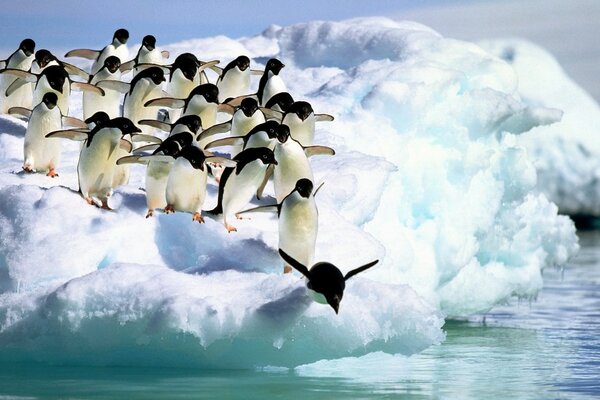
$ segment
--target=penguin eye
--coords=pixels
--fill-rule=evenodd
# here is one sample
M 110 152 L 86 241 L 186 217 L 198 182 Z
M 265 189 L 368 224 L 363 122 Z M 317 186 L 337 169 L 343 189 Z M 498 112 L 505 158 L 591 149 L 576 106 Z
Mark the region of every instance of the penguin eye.
M 124 124 L 123 127 L 124 129 L 128 129 L 129 127 L 129 125 L 128 124 Z

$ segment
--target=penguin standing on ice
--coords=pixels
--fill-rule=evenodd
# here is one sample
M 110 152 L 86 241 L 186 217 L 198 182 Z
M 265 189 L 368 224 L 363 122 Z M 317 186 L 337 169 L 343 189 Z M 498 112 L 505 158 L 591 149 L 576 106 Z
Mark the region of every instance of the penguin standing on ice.
M 250 68 L 250 60 L 246 55 L 241 55 L 229 63 L 222 69 L 215 67 L 211 68 L 220 74 L 216 82 L 216 84 L 219 90 L 219 101 L 222 103 L 230 99 L 250 93 L 251 76 L 253 74 L 260 73 L 260 71 L 252 71 Z
M 0 79 L 0 113 L 7 113 L 9 108 L 14 107 L 21 107 L 32 108 L 32 89 L 31 84 L 23 85 L 17 90 L 15 90 L 9 95 L 6 93 L 8 88 L 19 78 L 14 76 L 3 75 Z M 14 69 L 24 71 L 29 71 L 34 60 L 35 42 L 31 39 L 24 39 L 16 50 L 5 60 L 0 61 L 0 69 Z
M 231 225 L 227 222 L 227 218 L 233 214 L 237 214 L 250 200 L 257 190 L 263 180 L 267 166 L 272 164 L 277 165 L 273 151 L 267 148 L 251 148 L 243 151 L 232 159 L 238 164 L 234 167 L 228 167 L 224 170 L 219 183 L 218 200 L 216 207 L 208 212 L 212 214 L 223 214 L 223 218 L 224 224 L 228 232 L 237 231 L 235 227 Z
M 103 96 L 93 92 L 84 92 L 82 102 L 84 120 L 92 117 L 96 112 L 103 111 L 112 119 L 120 116 L 121 103 L 120 105 L 121 92 L 107 88 L 105 88 Z M 105 80 L 120 81 L 121 77 L 121 72 L 119 69 L 121 63 L 118 57 L 111 56 L 105 59 L 104 65 L 95 75 L 91 76 L 89 83 L 93 85 Z
M 377 264 L 379 260 L 373 261 L 362 266 L 352 270 L 345 275 L 333 264 L 326 262 L 320 262 L 315 264 L 309 269 L 304 265 L 289 255 L 280 248 L 279 253 L 286 263 L 290 265 L 301 273 L 308 279 L 307 286 L 310 294 L 314 301 L 323 304 L 329 304 L 337 314 L 339 310 L 340 303 L 343 297 L 345 286 L 345 282 L 353 276 L 366 270 Z
M 65 57 L 79 57 L 91 60 L 94 60 L 90 73 L 91 75 L 95 75 L 100 70 L 104 64 L 105 59 L 111 56 L 117 56 L 121 60 L 128 60 L 128 50 L 126 44 L 129 38 L 129 32 L 125 29 L 119 29 L 114 32 L 112 42 L 101 50 L 80 49 L 72 50 L 65 54 Z
M 275 58 L 271 58 L 267 63 L 264 71 L 259 82 L 257 94 L 258 99 L 261 106 L 265 106 L 270 99 L 275 95 L 281 92 L 286 92 L 286 86 L 279 74 L 281 70 L 285 65 Z
M 315 114 L 311 104 L 305 101 L 297 101 L 288 107 L 283 116 L 282 123 L 290 127 L 290 133 L 291 137 L 299 142 L 303 146 L 310 146 L 314 144 L 315 126 L 315 121 L 333 121 L 333 116 L 326 114 Z

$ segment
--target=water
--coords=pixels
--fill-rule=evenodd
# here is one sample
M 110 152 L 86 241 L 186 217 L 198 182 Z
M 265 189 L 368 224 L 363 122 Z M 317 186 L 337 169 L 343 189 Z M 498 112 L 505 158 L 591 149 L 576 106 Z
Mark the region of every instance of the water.
M 158 399 L 307 398 L 404 398 L 409 399 L 442 398 L 478 399 L 503 398 L 535 399 L 566 398 L 571 399 L 600 397 L 600 231 L 580 233 L 582 251 L 565 270 L 547 269 L 544 273 L 545 287 L 535 302 L 514 302 L 465 321 L 451 321 L 446 324 L 447 341 L 413 357 L 392 356 L 375 353 L 364 357 L 320 362 L 291 370 L 272 368 L 255 371 L 209 371 L 193 370 L 24 366 L 0 367 L 0 399 Z

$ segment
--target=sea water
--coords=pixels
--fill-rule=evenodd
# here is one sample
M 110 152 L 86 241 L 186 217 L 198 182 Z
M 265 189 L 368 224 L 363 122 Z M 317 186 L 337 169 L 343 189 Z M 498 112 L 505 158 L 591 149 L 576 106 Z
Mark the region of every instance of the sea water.
M 320 361 L 290 369 L 277 367 L 238 371 L 224 370 L 103 368 L 33 365 L 4 365 L 0 367 L 0 399 L 144 399 L 303 398 L 409 398 L 517 398 L 521 399 L 588 398 L 600 396 L 600 231 L 580 232 L 581 250 L 565 269 L 547 268 L 544 272 L 544 288 L 535 301 L 515 301 L 464 321 L 448 321 L 445 326 L 447 338 L 442 344 L 410 357 L 372 353 L 362 357 Z

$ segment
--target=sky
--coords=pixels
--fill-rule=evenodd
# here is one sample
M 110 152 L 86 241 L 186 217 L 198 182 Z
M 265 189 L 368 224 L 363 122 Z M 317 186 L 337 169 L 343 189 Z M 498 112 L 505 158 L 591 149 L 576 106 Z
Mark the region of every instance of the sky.
M 60 55 L 72 48 L 101 48 L 109 42 L 115 29 L 125 27 L 131 32 L 130 44 L 139 43 L 145 34 L 156 35 L 159 46 L 183 40 L 216 35 L 224 35 L 234 38 L 258 34 L 272 24 L 284 25 L 315 20 L 340 20 L 362 16 L 385 16 L 397 19 L 411 19 L 429 26 L 446 36 L 472 41 L 502 37 L 523 37 L 543 46 L 553 53 L 572 77 L 600 101 L 600 81 L 596 78 L 600 67 L 600 0 L 594 0 L 404 0 L 305 0 L 301 1 L 265 0 L 231 0 L 225 1 L 165 0 L 98 0 L 93 2 L 77 0 L 46 1 L 18 0 L 4 3 L 0 19 L 0 57 L 7 57 L 24 37 L 32 37 L 40 48 L 48 48 Z

